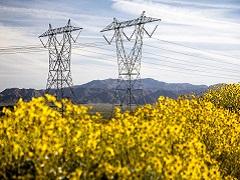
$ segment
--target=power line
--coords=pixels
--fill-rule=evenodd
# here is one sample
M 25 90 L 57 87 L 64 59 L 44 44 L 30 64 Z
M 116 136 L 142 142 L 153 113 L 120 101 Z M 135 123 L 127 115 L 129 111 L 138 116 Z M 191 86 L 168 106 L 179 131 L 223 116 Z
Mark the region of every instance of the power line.
M 209 65 L 203 64 L 191 64 L 192 67 L 207 68 L 214 70 L 226 71 L 234 73 L 239 73 L 239 71 L 237 70 L 229 69 L 225 67 L 213 66 L 215 67 L 209 67 Z M 143 52 L 146 54 L 153 55 L 157 57 L 162 57 L 167 59 L 174 60 L 173 62 L 179 61 L 181 62 L 192 63 L 192 62 L 184 60 L 185 59 L 174 58 L 167 56 L 156 54 L 147 52 Z M 152 58 L 160 61 L 162 60 L 155 58 L 154 58 Z M 183 64 L 185 63 L 181 63 L 179 64 Z
M 0 53 L 1 54 L 8 54 L 25 53 L 32 53 L 46 51 L 45 49 L 39 48 L 42 50 L 30 50 L 32 51 L 26 50 L 18 52 L 14 52 L 10 53 L 11 52 L 5 53 Z M 189 62 L 182 59 L 174 58 L 166 56 L 160 55 L 153 53 L 146 52 L 144 53 L 149 54 L 162 57 L 165 58 L 180 61 L 187 62 Z M 103 48 L 98 46 L 101 46 L 96 44 L 99 43 L 104 43 L 102 42 L 95 42 L 93 43 L 86 43 L 87 47 L 91 47 L 95 47 L 101 49 L 110 51 L 108 50 L 110 49 Z M 115 58 L 115 56 L 103 53 L 91 51 L 89 50 L 85 50 L 83 51 L 89 52 L 106 56 L 109 56 Z M 82 47 L 86 44 L 82 43 L 76 43 L 81 46 L 75 46 L 72 48 L 77 49 L 82 48 L 80 49 L 86 48 L 86 46 L 84 47 Z M 226 72 L 226 68 L 222 69 L 221 69 L 210 67 L 210 69 L 215 70 L 225 70 Z M 229 69 L 228 72 L 234 73 L 238 72 Z M 147 58 L 154 59 L 159 61 L 159 59 L 151 57 L 145 57 Z M 165 61 L 161 60 L 161 61 L 169 63 L 173 63 L 174 62 L 169 61 Z M 176 64 L 182 65 L 186 65 L 187 64 L 181 63 L 174 63 Z M 203 67 L 195 65 L 191 65 L 194 67 L 198 67 L 203 68 Z M 103 46 L 107 46 L 105 45 L 100 45 Z M 205 64 L 204 66 L 206 66 Z
M 230 72 L 230 71 L 238 73 L 240 71 L 236 70 L 235 71 L 232 69 L 228 68 L 214 65 L 214 67 L 209 67 L 208 65 L 197 62 L 198 63 L 191 65 L 192 66 L 196 66 L 197 68 L 197 64 L 201 66 L 198 66 L 198 67 L 203 66 L 208 67 L 208 68 L 217 70 L 218 69 L 222 71 L 226 71 L 226 70 Z M 194 56 L 196 58 L 204 59 L 203 58 L 206 60 L 204 57 L 195 56 L 190 54 L 180 52 L 171 50 L 168 50 L 163 48 L 150 45 L 145 45 L 148 46 L 161 49 L 167 51 L 173 52 L 175 53 L 179 53 L 183 54 L 187 56 Z M 148 52 L 144 52 L 144 53 L 149 54 L 156 56 L 163 57 L 169 59 L 181 61 L 185 62 L 190 63 L 190 61 L 187 61 L 183 59 L 175 58 L 167 56 L 157 54 Z M 111 50 L 97 46 L 95 46 L 96 48 L 108 51 L 109 51 L 113 52 Z M 235 66 L 239 66 L 240 64 L 236 64 L 224 62 L 222 63 L 227 63 L 228 65 L 231 64 Z M 209 60 L 220 63 L 219 61 L 211 59 L 207 59 Z
M 101 55 L 108 56 L 115 58 L 116 57 L 112 55 L 99 52 L 97 52 L 89 50 L 84 49 L 83 51 L 89 52 Z
M 218 55 L 226 57 L 235 59 L 239 60 L 239 58 L 231 56 L 225 54 L 219 53 L 207 52 L 209 51 L 204 50 L 194 47 L 183 45 L 183 44 L 170 41 L 160 39 L 152 37 L 154 38 L 151 39 L 153 39 L 164 42 L 170 44 L 172 44 L 184 47 L 191 49 L 200 51 L 206 53 L 214 55 Z
M 239 60 L 239 58 L 231 56 L 224 54 L 216 53 L 205 51 L 204 50 L 193 47 L 187 46 L 179 43 L 163 40 L 157 38 L 151 37 L 151 39 L 153 39 L 164 42 L 171 44 L 172 44 L 180 46 L 187 48 L 188 48 L 200 51 L 208 54 L 223 56 L 231 58 L 238 60 Z M 213 60 L 215 62 L 220 62 L 216 60 L 216 56 L 215 58 L 204 57 L 198 56 L 192 54 L 184 53 L 177 51 L 165 49 L 163 48 L 150 45 L 145 45 L 147 46 L 155 48 L 158 48 L 163 50 L 168 51 L 175 53 L 182 54 L 188 56 L 190 56 L 202 59 L 209 60 Z M 227 62 L 220 61 L 223 63 L 226 63 L 230 64 L 237 65 L 239 66 L 240 64 L 236 64 Z M 217 58 L 218 59 L 220 60 L 221 59 Z M 148 36 L 147 38 L 149 38 Z M 134 40 L 133 38 L 132 40 Z
M 0 47 L 0 50 L 9 50 L 22 49 L 26 49 L 31 48 L 29 49 L 36 48 L 43 48 L 41 46 L 37 45 L 29 45 L 27 46 L 14 46 Z
M 27 50 L 14 52 L 5 52 L 1 53 L 0 51 L 0 55 L 6 55 L 11 54 L 9 55 L 14 54 L 18 54 L 31 53 L 41 53 L 45 51 L 48 51 L 43 49 L 41 50 L 30 50 L 32 51 Z
M 160 64 L 152 62 L 141 61 L 143 62 L 143 63 L 151 65 L 156 65 L 165 67 L 170 68 L 172 68 L 180 70 L 184 70 L 194 72 L 200 72 L 209 73 L 205 71 L 200 71 L 193 69 L 186 68 L 184 67 L 185 68 L 180 68 L 175 66 Z M 239 80 L 231 77 L 230 76 L 232 75 L 221 74 L 217 74 L 221 76 L 208 75 L 206 74 L 197 74 L 189 73 L 184 71 L 183 73 L 193 75 L 208 77 L 221 78 L 236 80 Z M 82 53 L 78 54 L 79 55 L 81 55 L 89 58 L 100 59 L 104 61 L 110 62 L 114 62 L 115 61 L 109 60 L 107 60 L 103 58 L 97 58 L 93 56 L 81 54 Z M 178 72 L 178 73 L 181 71 L 167 70 L 169 71 Z M 157 68 L 151 67 L 154 69 L 160 69 L 162 68 Z M 78 53 L 74 53 L 72 54 L 76 54 Z
M 85 51 L 98 54 L 108 56 L 115 58 L 115 56 L 104 53 L 101 53 L 88 50 L 83 50 Z M 171 64 L 175 64 L 184 65 L 184 66 L 188 64 L 180 63 L 176 62 L 168 61 L 161 60 L 161 61 L 166 62 Z M 161 56 L 160 54 L 160 57 L 165 57 L 163 58 L 171 59 L 175 60 L 182 61 L 181 59 L 173 58 L 166 56 Z M 212 67 L 208 68 L 213 70 L 220 71 L 218 70 L 222 71 L 226 69 L 221 69 Z M 159 59 L 152 57 L 144 57 L 146 58 L 160 61 L 160 59 Z M 207 71 L 201 70 L 201 71 L 193 69 L 192 70 L 192 71 L 205 72 Z M 228 72 L 233 73 L 238 73 L 238 71 L 230 71 L 232 70 L 228 71 Z M 191 66 L 196 67 L 204 68 L 204 67 L 193 65 Z M 157 56 L 156 54 L 152 53 L 146 53 L 149 54 L 155 55 Z M 102 48 L 98 48 L 101 49 L 107 50 L 108 49 Z M 221 75 L 225 75 L 227 74 L 222 74 L 221 72 Z
M 0 52 L 0 55 L 4 54 L 8 54 L 29 53 L 39 53 L 47 50 L 39 46 L 35 45 L 30 45 L 28 46 L 17 46 L 1 47 L 0 50 L 5 52 Z M 91 51 L 89 50 L 85 50 L 85 48 L 90 47 L 92 47 L 104 50 L 114 52 L 106 48 L 103 48 L 103 46 L 108 46 L 102 43 L 105 43 L 103 42 L 94 42 L 92 43 L 77 43 L 74 47 L 73 45 L 73 49 L 84 49 L 84 51 L 91 52 L 93 53 L 111 57 L 115 57 L 115 56 L 103 53 Z M 239 66 L 239 64 L 223 62 L 221 61 L 217 61 L 217 60 L 194 55 L 192 54 L 184 53 L 159 47 L 154 46 L 150 45 L 145 45 L 151 47 L 156 48 L 170 52 L 181 54 L 188 56 L 190 56 L 206 60 L 206 59 L 220 63 L 230 64 Z M 175 58 L 158 54 L 147 52 L 144 53 L 149 54 L 156 56 L 162 57 L 168 59 L 190 63 L 190 62 L 183 59 Z M 228 72 L 236 73 L 239 71 L 235 71 L 231 69 L 226 69 L 226 67 L 215 68 L 217 67 L 215 66 L 213 67 L 207 67 L 210 69 L 220 70 L 224 71 L 228 70 Z M 152 62 L 146 62 L 144 61 L 145 64 L 158 65 L 160 65 L 164 67 L 179 69 L 179 67 L 172 66 L 154 63 Z M 199 76 L 205 76 L 209 77 L 222 78 L 233 79 L 235 78 L 230 78 L 210 75 L 196 74 Z M 182 68 L 187 71 L 191 71 L 204 72 L 202 71 L 187 68 Z M 154 59 L 159 61 L 163 61 L 163 60 L 151 57 L 147 57 L 145 58 Z M 110 61 L 103 58 L 97 58 L 105 61 L 112 62 L 114 62 L 110 60 Z M 92 58 L 94 57 L 86 55 L 82 54 L 78 54 L 87 57 Z M 184 63 L 174 63 L 176 64 L 186 65 Z M 191 65 L 191 66 L 203 68 L 199 66 L 195 65 Z M 164 61 L 165 62 L 169 63 L 173 63 L 172 61 Z M 199 65 L 206 66 L 208 65 L 202 64 Z M 168 69 L 167 71 L 172 71 Z M 175 72 L 180 72 L 178 71 L 173 71 Z M 162 68 L 158 68 L 156 69 L 160 69 Z M 77 53 L 72 53 L 75 54 Z M 226 75 L 229 76 L 231 75 Z
M 206 68 L 206 67 L 210 69 L 213 70 L 227 71 L 233 73 L 237 73 L 240 71 L 236 70 L 235 71 L 232 69 L 228 69 L 225 67 L 213 66 L 215 67 L 210 67 L 204 64 L 200 64 L 200 66 L 198 65 L 193 64 L 190 66 L 202 68 Z M 144 52 L 146 54 L 155 55 L 153 56 L 162 57 L 168 59 L 184 62 L 190 63 L 192 62 L 187 61 L 182 59 L 174 58 L 167 56 L 159 55 L 154 53 Z M 111 51 L 108 49 L 95 46 L 96 48 L 108 51 Z M 101 54 L 106 56 L 106 55 L 108 56 L 115 57 L 115 56 L 102 53 L 98 53 L 96 52 L 97 54 Z M 154 58 L 150 58 L 153 59 L 154 59 L 159 61 L 161 60 L 160 59 Z M 180 63 L 176 63 L 182 65 L 186 65 L 188 64 Z M 86 51 L 94 53 L 93 51 L 85 50 Z M 165 62 L 170 62 L 168 61 L 164 61 Z M 148 56 L 147 58 L 149 58 Z M 205 67 L 203 67 L 204 65 Z M 162 60 L 161 61 L 162 61 L 164 60 Z
M 0 48 L 0 50 L 4 51 L 5 52 L 0 52 L 0 55 L 5 54 L 10 54 L 27 53 L 34 53 L 44 51 L 45 49 L 39 46 L 33 45 L 29 46 L 14 46 L 2 48 Z M 206 60 L 209 60 L 220 63 L 229 64 L 236 66 L 239 66 L 240 64 L 237 64 L 228 62 L 224 62 L 212 59 L 206 57 L 202 57 L 191 54 L 180 52 L 163 48 L 150 45 L 146 44 L 146 46 L 154 48 L 156 48 L 169 52 L 171 52 L 184 55 L 189 56 Z M 95 42 L 91 43 L 77 43 L 77 45 L 72 47 L 75 48 L 81 48 L 82 45 L 82 48 L 89 47 L 95 47 L 99 48 L 100 45 L 98 44 L 102 44 L 101 46 L 105 46 L 107 45 L 103 44 L 104 42 Z M 170 59 L 175 59 L 176 61 L 176 58 L 168 57 L 164 57 Z M 182 59 L 180 60 L 182 61 L 188 62 Z M 150 54 L 149 52 L 145 52 L 145 53 Z M 157 56 L 162 56 L 163 58 L 163 55 L 159 55 Z M 205 66 L 207 65 L 199 64 Z M 223 69 L 226 70 L 226 69 L 227 68 Z M 106 50 L 108 49 L 103 49 Z M 177 59 L 179 60 L 181 59 Z M 214 69 L 216 69 L 215 67 Z M 12 52 L 9 52 L 10 51 Z
M 153 69 L 158 69 L 158 70 L 160 69 L 168 71 L 175 72 L 179 73 L 188 74 L 192 76 L 195 75 L 197 76 L 210 77 L 225 79 L 227 79 L 239 81 L 239 79 L 232 78 L 220 76 L 209 75 L 203 74 L 194 74 L 190 73 L 183 71 L 185 72 L 176 71 L 178 70 L 166 69 L 159 68 L 149 67 Z M 179 69 L 179 68 L 171 66 L 163 65 L 161 65 L 161 66 L 169 68 Z M 159 65 L 161 64 L 151 63 L 143 61 L 143 63 L 155 65 Z
M 6 48 L 8 47 L 0 49 L 0 55 L 9 54 L 27 53 L 34 53 L 36 52 L 49 51 L 45 49 L 46 48 L 35 46 L 30 46 L 32 47 L 26 46 L 20 46 L 22 47 L 12 48 Z M 106 46 L 106 44 L 102 45 L 97 45 L 97 43 L 104 43 L 102 42 L 96 42 L 94 43 L 85 43 L 87 44 L 81 43 L 75 43 L 78 45 L 74 45 L 73 48 L 73 49 L 76 48 L 94 47 L 99 46 Z
M 162 64 L 158 64 L 150 62 L 148 62 L 149 64 L 158 65 L 165 66 L 169 67 L 182 69 L 188 71 L 195 72 L 199 72 L 210 73 L 208 71 L 193 69 L 192 69 L 184 67 L 179 67 L 168 65 Z M 216 73 L 215 74 L 222 76 L 229 76 L 229 77 L 232 75 L 228 74 Z M 179 63 L 170 62 L 164 61 L 171 64 L 179 64 Z M 183 65 L 185 64 L 180 64 L 182 65 Z M 236 76 L 235 74 L 234 76 Z M 145 62 L 146 64 L 146 61 Z
M 166 51 L 175 53 L 180 54 L 187 56 L 189 56 L 201 59 L 208 60 L 220 63 L 226 64 L 230 65 L 229 64 L 236 66 L 240 66 L 240 64 L 237 64 L 229 62 L 220 61 L 216 59 L 205 57 L 203 57 L 187 53 L 185 53 L 177 51 L 167 49 L 159 47 L 146 44 L 145 44 L 146 46 L 154 48 L 159 49 Z
M 0 51 L 13 51 L 22 50 L 39 49 L 43 49 L 45 48 L 37 44 L 36 45 L 32 45 L 18 46 L 12 46 L 0 47 Z M 96 45 L 100 43 L 105 45 L 105 42 L 99 41 L 100 42 L 86 43 L 76 43 L 76 44 L 85 46 L 89 46 Z
M 4 47 L 0 47 L 0 51 L 6 51 L 4 52 L 0 52 L 0 54 L 11 54 L 24 53 L 28 53 L 30 51 L 25 51 L 28 50 L 30 50 L 34 52 L 39 52 L 40 50 L 44 50 L 44 48 L 38 45 L 30 45 L 26 46 L 14 46 Z M 146 44 L 146 46 L 159 49 L 170 52 L 184 55 L 202 59 L 207 60 L 209 60 L 220 63 L 236 65 L 239 66 L 240 64 L 235 64 L 235 63 L 219 61 L 212 58 L 197 56 L 192 54 L 186 53 L 181 52 L 163 48 L 151 45 Z M 163 42 L 164 42 L 180 46 L 204 52 L 204 51 L 197 48 L 195 48 L 181 44 L 174 42 L 163 40 L 156 38 L 152 38 Z M 97 44 L 103 44 L 103 46 L 107 46 L 104 43 L 106 42 L 94 42 L 92 43 L 76 43 L 77 45 L 91 47 L 95 47 L 100 45 Z M 224 56 L 236 59 L 238 58 L 230 56 L 224 55 L 222 56 Z M 24 50 L 24 52 L 20 51 L 19 53 L 19 50 Z M 221 55 L 223 54 L 219 54 L 213 53 L 217 55 Z M 12 52 L 5 52 L 7 51 L 14 51 Z M 212 54 L 208 52 L 206 52 L 209 54 Z M 35 51 L 36 50 L 38 51 Z

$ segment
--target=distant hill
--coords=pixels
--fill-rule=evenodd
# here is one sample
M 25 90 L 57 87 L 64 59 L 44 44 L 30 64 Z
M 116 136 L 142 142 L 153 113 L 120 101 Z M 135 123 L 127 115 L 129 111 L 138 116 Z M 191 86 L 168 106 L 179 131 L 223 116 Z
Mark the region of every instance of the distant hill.
M 195 94 L 200 94 L 204 92 L 209 88 L 205 85 L 194 85 L 186 83 L 167 83 L 148 78 L 142 80 L 144 88 L 144 97 L 141 96 L 137 98 L 137 101 L 141 101 L 143 98 L 149 103 L 155 102 L 159 96 L 164 96 L 174 98 L 176 98 L 181 95 L 190 94 L 194 93 Z M 77 85 L 72 88 L 75 93 L 76 97 L 76 101 L 86 104 L 87 103 L 111 103 L 114 96 L 114 90 L 117 85 L 117 79 L 108 79 L 104 80 L 94 80 L 85 84 L 81 85 Z M 38 97 L 43 95 L 45 91 L 44 90 L 24 89 L 12 88 L 4 90 L 0 94 L 0 106 L 11 105 L 18 101 L 19 98 L 22 98 L 27 101 L 31 100 L 32 97 Z M 66 94 L 69 94 L 69 90 L 66 90 Z
M 43 95 L 44 94 L 44 90 L 26 89 L 10 88 L 12 89 L 6 89 L 0 93 L 0 106 L 6 106 L 15 104 L 19 99 L 19 98 L 23 98 L 26 101 L 28 101 L 32 99 L 32 97 L 38 97 Z

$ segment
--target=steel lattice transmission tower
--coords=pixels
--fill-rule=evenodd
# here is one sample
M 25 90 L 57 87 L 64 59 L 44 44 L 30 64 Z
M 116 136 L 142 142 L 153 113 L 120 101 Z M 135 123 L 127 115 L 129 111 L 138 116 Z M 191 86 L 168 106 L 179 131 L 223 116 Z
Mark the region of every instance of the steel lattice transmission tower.
M 49 69 L 46 90 L 47 93 L 54 93 L 58 99 L 61 99 L 65 97 L 64 90 L 64 89 L 69 88 L 70 90 L 70 97 L 74 97 L 74 93 L 72 89 L 71 88 L 73 85 L 71 73 L 71 55 L 72 43 L 75 43 L 82 29 L 82 28 L 72 26 L 69 18 L 67 25 L 63 27 L 53 29 L 50 23 L 49 25 L 49 29 L 41 35 L 39 36 L 40 40 L 44 47 L 48 49 L 49 53 Z M 73 37 L 73 32 L 76 33 L 76 37 Z
M 139 18 L 127 21 L 120 22 L 114 17 L 113 22 L 99 32 L 114 31 L 113 35 L 111 39 L 108 39 L 104 34 L 103 36 L 109 45 L 115 40 L 117 57 L 118 69 L 118 84 L 115 92 L 115 97 L 122 108 L 125 104 L 127 109 L 132 110 L 132 106 L 137 104 L 136 99 L 136 94 L 143 95 L 142 83 L 140 77 L 141 62 L 142 56 L 142 52 L 143 40 L 144 34 L 151 38 L 159 25 L 156 25 L 150 34 L 145 28 L 145 24 L 153 22 L 158 22 L 162 19 L 153 18 L 145 16 L 145 12 L 144 10 Z M 124 41 L 132 42 L 132 48 L 128 53 L 124 45 Z M 133 27 L 134 29 L 128 37 L 127 33 L 123 30 L 129 27 Z M 138 90 L 141 93 L 137 93 Z

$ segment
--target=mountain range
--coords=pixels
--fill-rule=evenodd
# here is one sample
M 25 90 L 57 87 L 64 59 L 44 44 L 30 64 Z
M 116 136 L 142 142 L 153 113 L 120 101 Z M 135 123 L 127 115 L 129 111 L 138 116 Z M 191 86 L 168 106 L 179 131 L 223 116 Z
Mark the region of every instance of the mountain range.
M 194 85 L 187 83 L 167 83 L 155 80 L 150 78 L 145 78 L 147 79 L 142 79 L 144 96 L 140 96 L 135 100 L 140 102 L 143 98 L 149 103 L 154 103 L 159 96 L 164 96 L 174 98 L 176 98 L 181 95 L 192 94 L 197 94 L 197 95 L 201 94 L 207 90 L 209 86 L 203 85 Z M 75 95 L 75 101 L 85 104 L 92 103 L 111 103 L 114 96 L 114 90 L 118 84 L 116 79 L 108 79 L 104 80 L 94 80 L 85 84 L 73 86 L 73 90 Z M 0 93 L 0 106 L 12 105 L 17 102 L 19 98 L 21 98 L 26 101 L 30 101 L 32 97 L 37 97 L 42 96 L 45 92 L 44 90 L 26 89 L 13 88 L 9 89 L 6 89 Z M 67 88 L 64 93 L 69 94 L 69 90 Z

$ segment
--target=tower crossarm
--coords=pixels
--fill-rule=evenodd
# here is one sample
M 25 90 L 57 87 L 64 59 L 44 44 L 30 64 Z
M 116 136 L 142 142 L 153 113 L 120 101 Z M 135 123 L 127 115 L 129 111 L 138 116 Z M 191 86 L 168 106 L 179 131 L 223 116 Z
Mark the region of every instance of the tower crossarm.
M 76 31 L 84 29 L 82 28 L 71 26 L 66 26 L 64 27 L 57 28 L 53 29 L 50 29 L 42 34 L 42 35 L 39 36 L 39 38 L 42 37 L 51 36 L 64 33 Z
M 67 25 L 63 27 L 55 28 L 53 29 L 50 23 L 49 25 L 49 29 L 41 35 L 38 37 L 40 38 L 48 36 L 51 36 L 59 34 L 70 33 L 70 32 L 82 30 L 84 28 L 76 27 L 72 26 L 71 24 L 71 20 L 69 18 Z
M 107 26 L 102 30 L 99 32 L 102 32 L 114 30 L 128 27 L 133 26 L 149 23 L 154 22 L 161 21 L 161 19 L 155 18 L 147 17 L 143 14 L 146 12 L 143 12 L 142 16 L 139 17 L 139 18 L 131 20 L 126 21 L 118 22 L 115 20 L 110 24 Z

